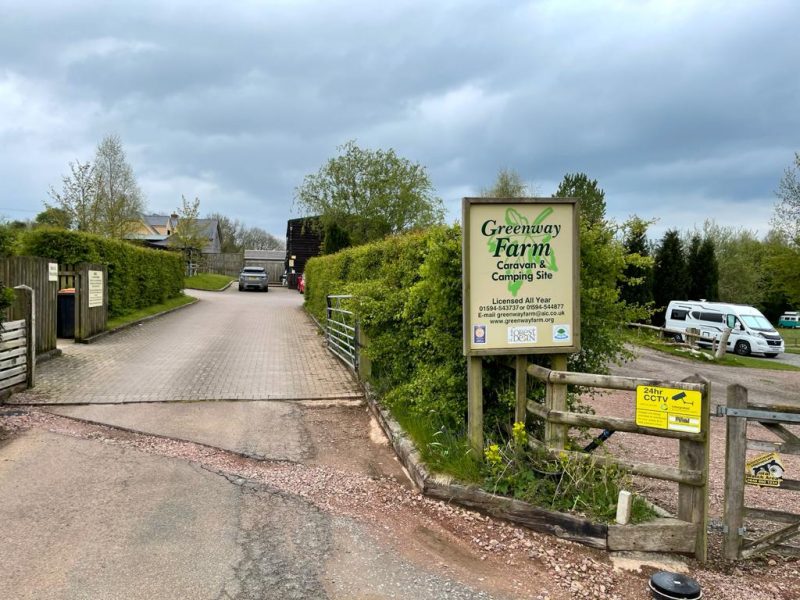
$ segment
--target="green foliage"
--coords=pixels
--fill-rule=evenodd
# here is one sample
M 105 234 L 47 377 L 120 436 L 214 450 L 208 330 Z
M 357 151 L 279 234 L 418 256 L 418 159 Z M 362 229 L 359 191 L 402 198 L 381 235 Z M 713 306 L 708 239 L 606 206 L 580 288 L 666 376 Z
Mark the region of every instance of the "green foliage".
M 676 230 L 668 230 L 657 249 L 655 257 L 653 294 L 656 307 L 659 312 L 654 322 L 659 325 L 663 324 L 666 307 L 670 301 L 688 299 L 688 275 L 686 261 L 682 242 Z
M 510 496 L 551 510 L 579 512 L 594 520 L 612 522 L 616 515 L 617 502 L 620 490 L 631 488 L 631 478 L 617 467 L 600 464 L 588 457 L 584 460 L 569 457 L 566 453 L 555 455 L 540 447 L 530 448 L 524 424 L 515 422 L 510 440 L 489 444 L 484 453 L 484 488 L 488 491 Z M 631 520 L 635 523 L 653 518 L 655 514 L 640 497 L 635 496 Z
M 322 246 L 322 254 L 332 254 L 349 247 L 352 245 L 349 233 L 336 223 L 329 223 L 324 226 Z
M 653 301 L 653 260 L 650 255 L 649 246 L 646 235 L 650 222 L 634 216 L 625 223 L 623 244 L 626 257 L 626 265 L 623 273 L 624 277 L 620 285 L 620 298 L 629 305 L 650 306 Z
M 113 240 L 90 234 L 79 232 L 42 228 L 23 233 L 20 241 L 22 254 L 51 258 L 62 264 L 71 264 L 86 262 L 108 265 L 108 282 L 109 316 L 113 318 L 147 306 L 163 303 L 168 299 L 181 295 L 183 283 L 183 263 L 179 254 L 142 248 L 121 240 Z
M 371 150 L 359 148 L 353 140 L 338 148 L 340 155 L 329 160 L 317 173 L 305 176 L 303 183 L 295 189 L 295 199 L 299 207 L 308 214 L 319 215 L 324 229 L 334 223 L 345 231 L 354 245 L 381 239 L 390 234 L 395 234 L 443 222 L 442 201 L 433 195 L 433 187 L 425 167 L 396 155 L 394 150 Z
M 72 216 L 68 211 L 57 207 L 50 207 L 36 215 L 35 222 L 41 226 L 46 226 L 63 229 L 69 229 L 72 224 Z
M 593 227 L 605 220 L 606 212 L 605 194 L 598 184 L 597 180 L 590 180 L 586 174 L 582 173 L 566 174 L 553 197 L 572 198 L 579 198 L 581 219 L 586 227 Z

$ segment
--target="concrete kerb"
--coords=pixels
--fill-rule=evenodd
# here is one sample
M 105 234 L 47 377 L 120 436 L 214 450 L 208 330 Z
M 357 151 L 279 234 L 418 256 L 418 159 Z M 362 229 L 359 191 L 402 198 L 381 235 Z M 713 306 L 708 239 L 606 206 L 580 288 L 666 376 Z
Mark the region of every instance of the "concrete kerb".
M 415 446 L 397 421 L 380 405 L 368 384 L 364 384 L 366 403 L 392 444 L 399 459 L 420 491 L 427 496 L 455 504 L 541 532 L 603 550 L 608 550 L 608 526 L 569 515 L 540 508 L 525 502 L 489 493 L 477 487 L 454 483 L 450 477 L 433 474 L 425 467 Z
M 223 292 L 230 288 L 237 280 L 233 280 L 229 281 L 226 285 L 221 288 L 217 289 L 210 289 L 210 290 L 195 288 L 185 288 L 190 290 L 195 289 L 199 291 L 218 292 Z
M 104 331 L 79 342 L 80 343 L 90 344 L 106 336 L 114 334 L 134 326 L 166 315 L 171 313 L 194 305 L 198 303 L 200 299 L 192 297 L 193 301 L 140 319 L 138 319 L 111 329 Z

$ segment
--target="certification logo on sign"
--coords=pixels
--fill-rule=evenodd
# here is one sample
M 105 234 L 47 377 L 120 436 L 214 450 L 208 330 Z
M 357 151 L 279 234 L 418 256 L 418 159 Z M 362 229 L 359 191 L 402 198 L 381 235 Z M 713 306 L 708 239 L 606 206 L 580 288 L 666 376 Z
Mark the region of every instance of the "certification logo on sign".
M 636 424 L 645 427 L 695 433 L 701 433 L 702 405 L 702 396 L 700 392 L 680 389 L 650 386 L 638 386 L 636 390 Z

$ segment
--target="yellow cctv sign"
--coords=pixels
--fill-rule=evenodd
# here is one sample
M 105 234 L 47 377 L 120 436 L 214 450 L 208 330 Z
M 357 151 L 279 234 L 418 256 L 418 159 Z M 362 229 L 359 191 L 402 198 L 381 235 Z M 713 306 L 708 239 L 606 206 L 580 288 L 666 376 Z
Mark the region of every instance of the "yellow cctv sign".
M 649 386 L 638 386 L 636 390 L 636 424 L 645 427 L 695 433 L 701 432 L 702 398 L 701 392 L 672 388 Z

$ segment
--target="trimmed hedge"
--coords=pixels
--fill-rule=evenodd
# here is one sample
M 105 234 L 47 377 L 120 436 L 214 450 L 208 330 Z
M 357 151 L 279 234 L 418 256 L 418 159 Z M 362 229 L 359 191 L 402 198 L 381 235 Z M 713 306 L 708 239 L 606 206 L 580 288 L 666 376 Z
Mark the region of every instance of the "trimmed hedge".
M 353 293 L 360 326 L 369 339 L 369 345 L 365 350 L 372 364 L 373 383 L 389 407 L 398 402 L 419 414 L 437 413 L 437 420 L 459 426 L 466 410 L 466 361 L 462 354 L 461 326 L 461 236 L 459 227 L 434 227 L 425 232 L 408 234 L 353 248 L 331 255 L 310 259 L 305 268 L 306 289 L 305 294 L 307 309 L 318 318 L 325 319 L 326 294 Z
M 184 275 L 184 263 L 181 255 L 170 251 L 162 251 L 138 247 L 129 242 L 111 239 L 80 232 L 44 228 L 26 232 L 20 237 L 21 254 L 52 258 L 62 264 L 73 264 L 83 262 L 104 264 L 108 266 L 108 283 L 109 317 L 118 317 L 138 309 L 161 303 L 182 294 Z

